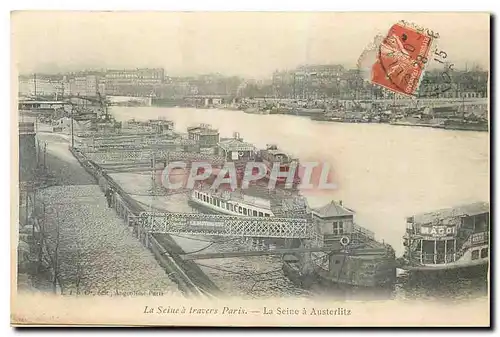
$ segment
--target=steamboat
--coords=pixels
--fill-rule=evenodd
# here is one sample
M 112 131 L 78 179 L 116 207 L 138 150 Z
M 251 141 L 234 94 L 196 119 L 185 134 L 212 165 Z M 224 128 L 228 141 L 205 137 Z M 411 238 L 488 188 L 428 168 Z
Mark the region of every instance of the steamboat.
M 408 270 L 411 275 L 428 277 L 450 274 L 473 277 L 484 274 L 488 270 L 489 260 L 489 204 L 481 202 L 419 214 L 407 218 L 407 225 L 404 239 L 405 251 L 402 268 Z
M 277 189 L 270 190 L 261 185 L 251 185 L 246 189 L 232 190 L 223 186 L 215 190 L 200 184 L 191 191 L 190 198 L 191 203 L 210 211 L 230 215 L 258 217 L 295 217 L 305 215 L 308 209 L 307 200 L 296 191 Z

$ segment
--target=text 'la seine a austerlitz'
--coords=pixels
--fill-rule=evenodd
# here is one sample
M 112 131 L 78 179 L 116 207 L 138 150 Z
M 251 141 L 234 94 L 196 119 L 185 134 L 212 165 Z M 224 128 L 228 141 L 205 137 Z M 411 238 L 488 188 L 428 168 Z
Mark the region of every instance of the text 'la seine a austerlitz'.
M 281 308 L 283 307 L 271 308 L 265 307 L 261 310 L 244 309 L 243 307 L 233 308 L 225 306 L 221 308 L 207 308 L 187 307 L 183 306 L 179 307 L 163 306 L 149 307 L 151 306 L 145 306 L 143 313 L 146 314 L 174 314 L 215 315 L 219 314 L 224 315 L 237 315 L 258 314 L 284 316 L 297 316 L 301 315 L 326 316 L 351 316 L 351 310 L 346 308 L 338 307 L 340 308 L 304 308 L 300 309 L 294 308 Z

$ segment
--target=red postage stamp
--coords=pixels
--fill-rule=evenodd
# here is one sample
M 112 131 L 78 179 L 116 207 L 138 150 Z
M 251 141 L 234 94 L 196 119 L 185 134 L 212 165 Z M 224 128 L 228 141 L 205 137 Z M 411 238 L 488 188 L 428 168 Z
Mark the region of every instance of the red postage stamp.
M 372 67 L 371 79 L 372 83 L 379 85 L 394 92 L 415 97 L 425 68 L 428 61 L 428 57 L 433 38 L 434 37 L 399 23 L 392 26 L 387 35 L 379 46 L 378 55 L 375 62 Z

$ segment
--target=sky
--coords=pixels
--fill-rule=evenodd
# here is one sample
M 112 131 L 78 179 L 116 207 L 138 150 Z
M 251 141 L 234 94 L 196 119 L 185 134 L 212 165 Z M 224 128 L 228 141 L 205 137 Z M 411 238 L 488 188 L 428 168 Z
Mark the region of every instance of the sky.
M 489 45 L 490 19 L 487 13 L 375 13 L 291 12 L 66 12 L 52 12 L 22 11 L 12 13 L 11 20 L 12 62 L 19 73 L 47 72 L 52 73 L 89 69 L 116 68 L 163 67 L 168 75 L 185 76 L 203 73 L 217 73 L 255 78 L 269 77 L 276 70 L 291 69 L 302 64 L 339 64 L 354 68 L 359 57 L 377 34 L 386 34 L 390 27 L 402 19 L 410 21 L 439 33 L 438 47 L 447 53 L 447 59 L 458 67 L 474 63 L 489 69 Z

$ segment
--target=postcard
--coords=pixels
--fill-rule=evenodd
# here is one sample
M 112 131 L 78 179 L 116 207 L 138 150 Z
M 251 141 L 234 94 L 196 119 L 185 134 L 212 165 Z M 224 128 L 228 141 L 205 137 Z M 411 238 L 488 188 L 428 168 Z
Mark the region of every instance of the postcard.
M 20 11 L 11 13 L 12 99 L 11 325 L 18 326 L 247 326 L 369 327 L 472 326 L 490 326 L 490 174 L 489 169 L 490 13 L 300 12 L 132 12 Z

